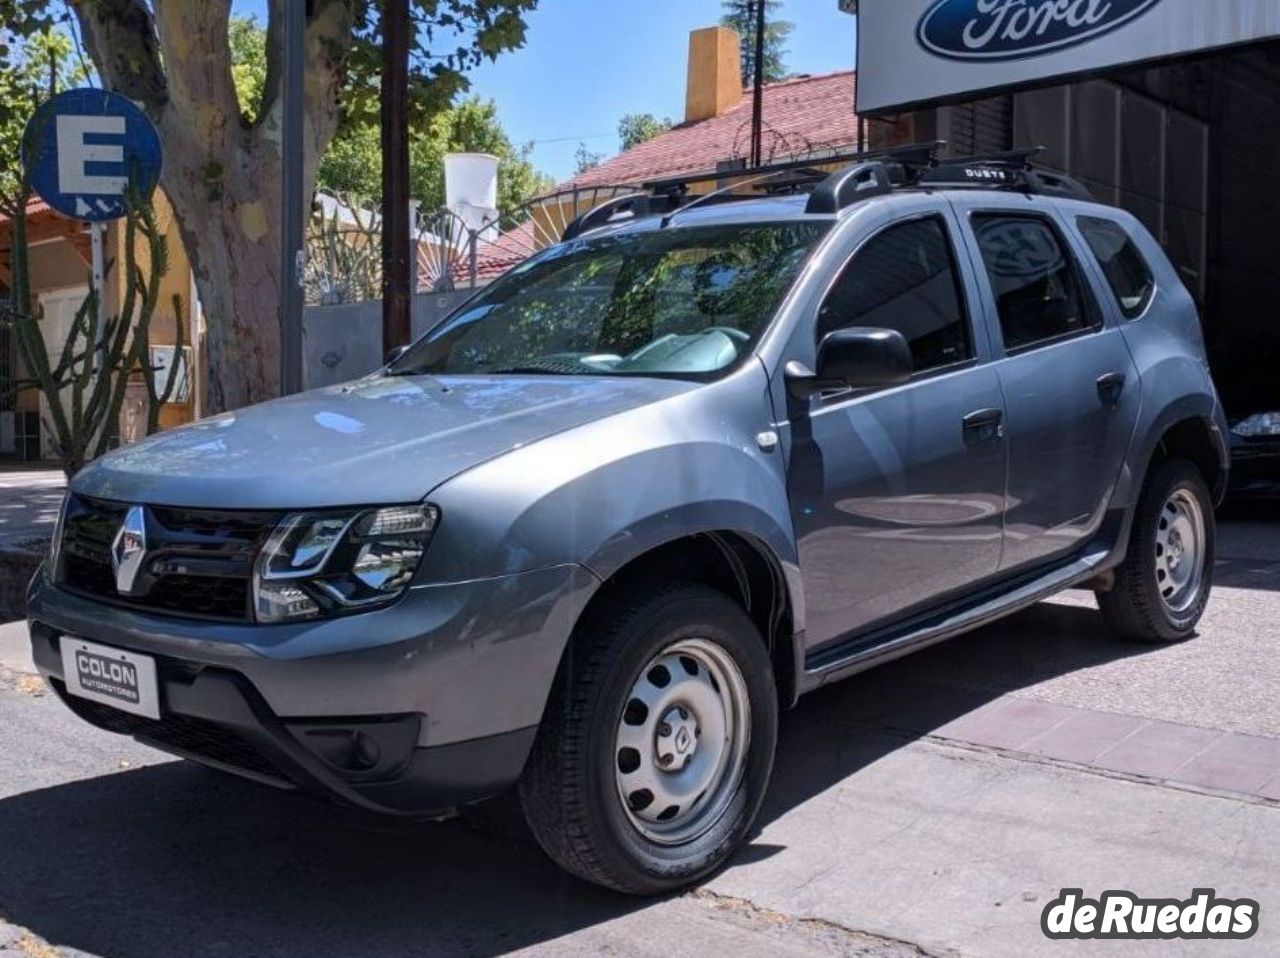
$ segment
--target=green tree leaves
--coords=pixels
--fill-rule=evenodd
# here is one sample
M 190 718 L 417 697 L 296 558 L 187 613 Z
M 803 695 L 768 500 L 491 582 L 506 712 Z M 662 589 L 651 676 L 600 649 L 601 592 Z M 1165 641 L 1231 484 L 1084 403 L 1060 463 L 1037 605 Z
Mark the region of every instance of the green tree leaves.
M 626 151 L 669 130 L 673 125 L 673 121 L 669 118 L 660 119 L 649 113 L 630 113 L 624 115 L 618 122 L 618 133 L 621 151 Z
M 725 11 L 720 23 L 736 31 L 741 39 L 741 62 L 744 87 L 754 84 L 756 15 L 755 0 L 723 0 L 722 5 Z M 786 51 L 785 44 L 794 27 L 790 22 L 776 19 L 774 14 L 780 5 L 780 0 L 764 0 L 766 16 L 764 36 L 764 82 L 773 82 L 784 78 L 788 72 L 785 62 Z
M 41 102 L 67 86 L 71 75 L 70 66 L 71 44 L 67 37 L 46 25 L 26 35 L 11 35 L 0 57 L 0 212 L 12 212 L 16 203 L 25 200 L 21 164 L 21 144 L 27 121 Z
M 494 102 L 473 96 L 443 107 L 413 126 L 410 142 L 410 193 L 427 211 L 444 205 L 443 157 L 449 152 L 485 152 L 499 157 L 499 206 L 506 211 L 551 188 L 552 180 L 536 171 L 528 157 L 530 148 L 514 145 L 501 127 Z M 317 187 L 357 198 L 365 203 L 377 203 L 381 194 L 381 159 L 377 117 L 362 122 L 347 118 L 321 158 L 317 176 Z M 253 120 L 265 86 L 267 71 L 267 33 L 251 18 L 234 17 L 229 27 L 233 74 L 240 106 L 247 119 Z
M 231 66 L 232 76 L 242 113 L 248 123 L 256 120 L 262 105 L 267 79 L 267 31 L 257 25 L 256 19 L 249 17 L 232 17 L 230 23 L 228 38 L 231 55 Z

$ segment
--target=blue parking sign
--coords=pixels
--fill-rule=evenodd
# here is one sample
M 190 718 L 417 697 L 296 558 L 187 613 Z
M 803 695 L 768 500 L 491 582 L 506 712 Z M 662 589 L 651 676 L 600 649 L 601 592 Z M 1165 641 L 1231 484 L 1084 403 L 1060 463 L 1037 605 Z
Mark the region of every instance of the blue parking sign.
M 141 109 L 124 96 L 104 90 L 85 88 L 63 92 L 42 104 L 28 122 L 23 139 L 23 158 L 33 190 L 51 207 L 69 217 L 96 223 L 124 216 L 126 191 L 132 189 L 145 198 L 156 187 L 161 171 L 161 145 L 155 127 Z

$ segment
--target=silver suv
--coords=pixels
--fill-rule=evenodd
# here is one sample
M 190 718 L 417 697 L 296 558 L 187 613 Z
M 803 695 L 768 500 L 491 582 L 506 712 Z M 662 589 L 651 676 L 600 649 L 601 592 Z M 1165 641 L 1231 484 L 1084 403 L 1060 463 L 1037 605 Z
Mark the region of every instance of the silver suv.
M 89 722 L 232 773 L 384 812 L 430 818 L 517 786 L 534 835 L 555 861 L 586 879 L 631 893 L 659 893 L 707 876 L 747 838 L 770 777 L 779 711 L 820 686 L 989 622 L 1071 587 L 1096 591 L 1105 622 L 1123 637 L 1167 643 L 1191 636 L 1211 593 L 1215 505 L 1227 482 L 1226 426 L 1208 370 L 1196 307 L 1161 248 L 1131 215 L 1091 201 L 1075 183 L 1032 168 L 1027 152 L 955 162 L 921 149 L 859 159 L 831 176 L 794 164 L 771 170 L 751 198 L 696 193 L 698 176 L 606 204 L 572 224 L 563 241 L 507 273 L 371 377 L 211 418 L 110 454 L 74 477 L 50 558 L 28 595 L 35 661 L 67 705 Z

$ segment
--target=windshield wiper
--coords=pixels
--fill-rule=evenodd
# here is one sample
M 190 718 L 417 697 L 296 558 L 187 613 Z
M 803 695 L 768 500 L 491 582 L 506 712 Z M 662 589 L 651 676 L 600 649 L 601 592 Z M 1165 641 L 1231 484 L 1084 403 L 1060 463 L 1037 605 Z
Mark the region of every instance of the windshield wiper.
M 549 366 L 531 364 L 527 365 L 515 365 L 484 370 L 482 375 L 525 374 L 548 375 L 582 375 L 589 374 L 590 370 L 584 370 L 580 372 Z

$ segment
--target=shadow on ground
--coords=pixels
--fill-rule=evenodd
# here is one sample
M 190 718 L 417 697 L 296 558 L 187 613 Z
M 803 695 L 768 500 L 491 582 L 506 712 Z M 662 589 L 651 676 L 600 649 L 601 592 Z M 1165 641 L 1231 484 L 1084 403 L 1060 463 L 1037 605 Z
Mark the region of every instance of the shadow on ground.
M 521 825 L 514 800 L 504 798 L 447 823 L 422 825 L 368 817 L 175 762 L 26 793 L 0 801 L 0 915 L 54 943 L 122 958 L 207 958 L 255 955 L 306 956 L 492 955 L 543 942 L 649 907 L 650 903 L 617 897 L 565 876 L 542 857 Z M 815 694 L 784 718 L 777 769 L 761 821 L 768 822 L 915 738 L 1001 694 L 1064 673 L 1149 650 L 1116 642 L 1105 633 L 1095 610 L 1075 606 L 1041 605 L 1005 622 Z M 755 861 L 784 851 L 757 843 L 743 850 L 738 861 Z
M 1254 500 L 1227 503 L 1219 513 L 1218 561 L 1215 570 L 1215 583 L 1224 587 L 1276 592 L 1280 590 L 1280 500 Z

